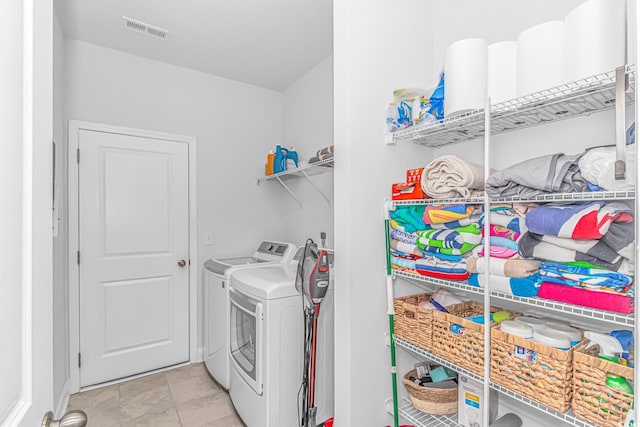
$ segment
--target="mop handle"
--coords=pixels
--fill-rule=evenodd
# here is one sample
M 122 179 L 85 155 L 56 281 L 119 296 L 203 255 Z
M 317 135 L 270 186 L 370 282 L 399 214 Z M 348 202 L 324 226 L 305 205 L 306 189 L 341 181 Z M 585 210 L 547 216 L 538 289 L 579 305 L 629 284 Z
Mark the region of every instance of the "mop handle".
M 311 357 L 310 379 L 309 400 L 309 408 L 314 408 L 315 398 L 315 385 L 316 357 L 317 328 L 318 318 L 320 310 L 320 304 L 315 304 L 315 314 L 313 320 L 312 342 Z

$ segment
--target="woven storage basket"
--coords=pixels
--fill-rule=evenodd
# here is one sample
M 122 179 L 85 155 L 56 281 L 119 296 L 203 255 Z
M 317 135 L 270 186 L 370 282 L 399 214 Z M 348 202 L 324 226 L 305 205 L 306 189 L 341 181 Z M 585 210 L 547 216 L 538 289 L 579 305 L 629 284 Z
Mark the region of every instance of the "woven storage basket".
M 575 415 L 581 419 L 602 427 L 618 427 L 624 424 L 628 411 L 631 410 L 634 396 L 611 388 L 606 385 L 607 373 L 621 376 L 633 382 L 634 374 L 634 369 L 612 362 L 598 358 L 599 346 L 595 345 L 587 350 L 588 340 L 576 346 L 574 352 L 573 375 L 573 391 L 572 408 Z
M 458 391 L 457 387 L 448 389 L 440 389 L 421 386 L 408 379 L 411 376 L 416 376 L 416 371 L 415 369 L 406 373 L 403 378 L 403 382 L 410 396 L 411 401 L 414 407 L 423 412 L 430 414 L 437 415 L 452 414 L 457 412 L 458 408 Z
M 568 410 L 571 403 L 572 387 L 572 367 L 574 348 L 567 350 L 561 350 L 551 346 L 539 343 L 502 331 L 498 328 L 493 328 L 491 338 L 491 380 L 513 391 L 523 395 L 559 412 L 564 412 Z M 516 346 L 520 347 L 518 352 L 523 357 L 516 357 Z M 528 352 L 528 358 L 524 355 Z
M 470 316 L 482 315 L 484 311 L 483 305 L 472 300 L 447 307 L 449 313 L 434 311 L 433 328 L 433 353 L 446 359 L 464 368 L 480 375 L 484 374 L 484 325 L 464 319 Z M 511 318 L 519 315 L 520 313 L 500 309 L 492 306 L 490 312 L 503 311 L 509 312 Z M 457 334 L 450 330 L 451 325 L 460 325 L 465 329 Z
M 430 350 L 432 346 L 432 328 L 433 310 L 426 309 L 419 307 L 419 303 L 429 301 L 431 294 L 425 293 L 396 298 L 394 300 L 394 321 L 395 335 L 421 347 Z

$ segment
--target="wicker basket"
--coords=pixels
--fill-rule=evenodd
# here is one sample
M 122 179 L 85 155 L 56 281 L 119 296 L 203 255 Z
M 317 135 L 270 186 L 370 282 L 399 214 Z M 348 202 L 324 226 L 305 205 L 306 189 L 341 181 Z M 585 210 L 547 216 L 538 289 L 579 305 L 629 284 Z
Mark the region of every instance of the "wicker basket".
M 579 418 L 601 427 L 617 427 L 623 425 L 627 415 L 632 406 L 634 396 L 611 388 L 606 385 L 607 374 L 610 373 L 624 377 L 628 380 L 633 381 L 635 369 L 612 362 L 598 358 L 599 345 L 593 346 L 587 350 L 586 347 L 589 341 L 584 341 L 575 348 L 573 368 L 573 391 L 572 408 L 575 415 Z
M 484 311 L 483 304 L 472 301 L 452 305 L 447 307 L 449 313 L 437 311 L 433 312 L 433 353 L 479 375 L 483 375 L 484 371 L 484 325 L 464 319 L 470 316 L 482 315 Z M 519 315 L 520 313 L 500 309 L 492 306 L 490 312 L 503 311 L 509 312 L 511 318 Z M 461 333 L 455 333 L 450 330 L 451 325 L 459 325 L 465 329 Z
M 428 350 L 432 348 L 432 328 L 433 310 L 426 309 L 418 306 L 420 303 L 429 301 L 431 294 L 425 293 L 396 298 L 394 301 L 394 321 L 395 335 L 410 342 Z
M 411 376 L 416 376 L 416 371 L 415 369 L 406 373 L 403 378 L 403 382 L 410 396 L 411 401 L 414 407 L 419 410 L 426 413 L 436 415 L 452 414 L 457 412 L 458 408 L 458 387 L 446 389 L 433 388 L 421 386 L 408 379 Z
M 572 367 L 574 348 L 567 350 L 561 350 L 554 347 L 536 342 L 502 331 L 498 328 L 493 328 L 491 338 L 491 377 L 492 381 L 529 398 L 537 401 L 548 407 L 560 412 L 568 411 L 571 403 L 572 387 Z M 518 352 L 523 356 L 515 356 L 516 346 L 520 347 Z

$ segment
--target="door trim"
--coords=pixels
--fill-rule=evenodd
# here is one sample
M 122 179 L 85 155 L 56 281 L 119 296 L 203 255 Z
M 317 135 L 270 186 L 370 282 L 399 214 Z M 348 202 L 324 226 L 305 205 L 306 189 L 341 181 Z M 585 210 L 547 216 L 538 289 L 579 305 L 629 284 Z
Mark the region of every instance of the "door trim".
M 80 391 L 80 369 L 77 362 L 77 356 L 80 350 L 80 306 L 79 283 L 79 269 L 76 258 L 78 249 L 79 235 L 79 225 L 78 164 L 76 160 L 76 154 L 79 144 L 79 131 L 84 130 L 97 131 L 109 133 L 149 138 L 170 142 L 188 143 L 189 231 L 189 258 L 191 262 L 189 269 L 189 358 L 191 363 L 197 361 L 197 347 L 198 335 L 197 324 L 197 223 L 196 200 L 196 137 L 186 136 L 83 121 L 70 120 L 68 132 L 68 204 L 69 236 L 68 247 L 69 285 L 69 392 L 72 394 Z

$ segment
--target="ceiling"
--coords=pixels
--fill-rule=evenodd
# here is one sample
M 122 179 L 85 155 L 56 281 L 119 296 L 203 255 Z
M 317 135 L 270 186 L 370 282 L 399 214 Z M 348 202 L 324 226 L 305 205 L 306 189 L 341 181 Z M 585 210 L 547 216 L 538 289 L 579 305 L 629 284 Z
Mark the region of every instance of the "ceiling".
M 79 0 L 56 0 L 55 2 L 65 36 L 144 57 L 279 91 L 283 90 L 332 53 L 332 0 Z M 170 34 L 166 41 L 126 29 L 123 16 L 169 30 Z

